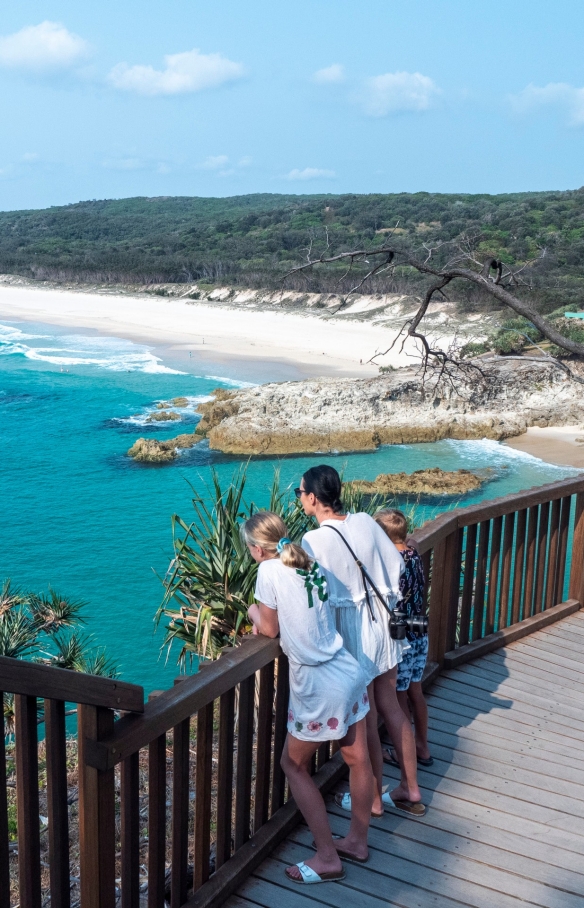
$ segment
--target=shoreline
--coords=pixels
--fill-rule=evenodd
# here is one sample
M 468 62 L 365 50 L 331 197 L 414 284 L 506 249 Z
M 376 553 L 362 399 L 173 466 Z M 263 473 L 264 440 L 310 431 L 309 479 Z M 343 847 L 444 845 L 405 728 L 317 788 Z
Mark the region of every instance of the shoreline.
M 554 427 L 530 427 L 524 434 L 507 439 L 503 444 L 514 449 L 538 458 L 548 463 L 563 466 L 570 466 L 580 469 L 584 469 L 584 428 L 577 425 Z M 576 439 L 581 439 L 580 444 Z
M 201 362 L 239 364 L 246 371 L 256 363 L 272 364 L 275 370 L 290 373 L 290 378 L 341 377 L 367 378 L 379 375 L 378 367 L 365 364 L 377 349 L 387 349 L 396 333 L 389 328 L 359 321 L 335 321 L 311 315 L 260 311 L 177 299 L 134 297 L 17 286 L 0 283 L 0 317 L 12 321 L 37 322 L 69 328 L 94 330 L 103 335 L 116 336 L 165 350 L 175 363 L 185 364 L 195 358 Z M 405 354 L 395 354 L 384 359 L 384 363 L 396 366 L 406 365 L 409 361 Z

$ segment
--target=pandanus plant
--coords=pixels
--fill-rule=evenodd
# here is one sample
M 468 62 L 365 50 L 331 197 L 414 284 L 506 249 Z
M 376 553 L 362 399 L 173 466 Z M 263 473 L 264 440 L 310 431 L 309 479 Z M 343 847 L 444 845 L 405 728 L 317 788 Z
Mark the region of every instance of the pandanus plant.
M 248 467 L 242 467 L 235 473 L 226 488 L 222 488 L 218 475 L 213 471 L 206 497 L 193 488 L 194 520 L 188 523 L 175 514 L 172 518 L 174 557 L 163 580 L 165 594 L 154 621 L 167 620 L 163 645 L 169 655 L 174 644 L 180 645 L 177 661 L 183 670 L 196 657 L 216 659 L 225 645 L 235 645 L 243 634 L 250 630 L 247 620 L 247 610 L 253 599 L 257 570 L 257 565 L 250 556 L 240 532 L 241 523 L 259 509 L 255 503 L 245 501 L 244 494 Z M 300 542 L 304 534 L 317 526 L 313 518 L 307 517 L 293 495 L 291 488 L 281 488 L 280 472 L 276 469 L 266 507 L 281 516 L 293 541 Z M 378 496 L 365 496 L 347 485 L 344 501 L 346 510 L 374 512 L 387 503 Z

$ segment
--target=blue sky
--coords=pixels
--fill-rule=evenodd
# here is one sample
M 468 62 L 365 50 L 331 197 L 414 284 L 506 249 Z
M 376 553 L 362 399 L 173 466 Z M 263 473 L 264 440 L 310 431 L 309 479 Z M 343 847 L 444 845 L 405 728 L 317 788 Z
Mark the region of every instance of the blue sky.
M 501 192 L 575 188 L 584 185 L 584 5 L 581 0 L 406 0 L 368 0 L 298 0 L 287 4 L 266 0 L 155 0 L 103 0 L 93 4 L 59 0 L 4 0 L 0 20 L 0 209 L 35 208 L 87 199 L 150 195 L 230 195 L 254 192 Z

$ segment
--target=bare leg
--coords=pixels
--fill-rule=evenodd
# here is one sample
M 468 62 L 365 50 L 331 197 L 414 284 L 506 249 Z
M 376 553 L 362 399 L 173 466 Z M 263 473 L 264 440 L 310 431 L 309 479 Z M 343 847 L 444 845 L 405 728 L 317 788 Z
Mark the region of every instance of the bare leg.
M 408 695 L 409 707 L 413 716 L 415 732 L 415 737 L 417 756 L 423 759 L 429 759 L 431 755 L 428 745 L 428 709 L 421 682 L 411 682 L 407 693 Z
M 314 743 L 302 741 L 288 734 L 285 743 L 281 760 L 281 766 L 288 780 L 293 797 L 313 835 L 317 850 L 315 856 L 304 862 L 317 873 L 334 872 L 342 870 L 342 865 L 334 845 L 323 798 L 309 773 L 310 762 L 320 743 Z M 300 872 L 296 866 L 289 868 L 290 874 L 298 879 L 302 879 Z
M 377 677 L 374 681 L 376 706 L 384 721 L 394 747 L 401 769 L 401 781 L 399 786 L 391 792 L 391 799 L 396 800 L 408 800 L 414 802 L 421 802 L 421 795 L 417 781 L 417 770 L 416 747 L 412 728 L 398 701 L 396 688 L 397 676 L 397 666 L 389 671 Z
M 347 836 L 339 840 L 333 840 L 335 846 L 360 858 L 366 858 L 368 854 L 367 838 L 373 797 L 373 778 L 368 750 L 368 740 L 366 722 L 365 718 L 350 727 L 347 734 L 340 742 L 343 758 L 350 770 L 351 818 L 350 828 Z
M 367 743 L 370 761 L 374 779 L 374 794 L 371 812 L 378 814 L 383 814 L 384 808 L 381 799 L 383 784 L 383 761 L 378 728 L 378 714 L 375 703 L 374 686 L 374 681 L 367 688 L 369 697 L 370 709 L 365 719 L 366 723 Z

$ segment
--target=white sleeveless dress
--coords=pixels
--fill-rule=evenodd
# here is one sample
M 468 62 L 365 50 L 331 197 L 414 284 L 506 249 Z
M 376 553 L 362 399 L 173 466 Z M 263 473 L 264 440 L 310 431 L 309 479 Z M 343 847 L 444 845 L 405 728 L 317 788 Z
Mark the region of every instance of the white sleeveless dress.
M 369 598 L 376 620 L 372 620 L 366 598 L 361 574 L 344 542 L 328 525 L 341 533 L 363 564 L 382 595 L 388 599 L 388 604 L 393 608 L 399 597 L 399 579 L 404 567 L 401 555 L 378 524 L 367 513 L 347 514 L 345 520 L 326 520 L 318 529 L 307 532 L 301 544 L 309 555 L 318 562 L 327 582 L 330 605 L 334 614 L 336 627 L 342 638 L 344 646 L 359 663 L 369 684 L 376 677 L 395 667 L 402 659 L 403 652 L 410 647 L 408 641 L 394 641 L 389 634 L 388 614 L 371 590 Z
M 287 729 L 290 734 L 299 740 L 319 742 L 342 739 L 351 725 L 363 718 L 369 710 L 366 680 L 358 663 L 345 648 L 338 632 L 327 599 L 326 587 L 318 570 L 312 576 L 320 580 L 320 588 L 306 581 L 306 572 L 299 572 L 282 564 L 278 557 L 259 564 L 255 598 L 265 606 L 277 610 L 280 628 L 280 643 L 289 660 L 290 670 L 290 694 Z

